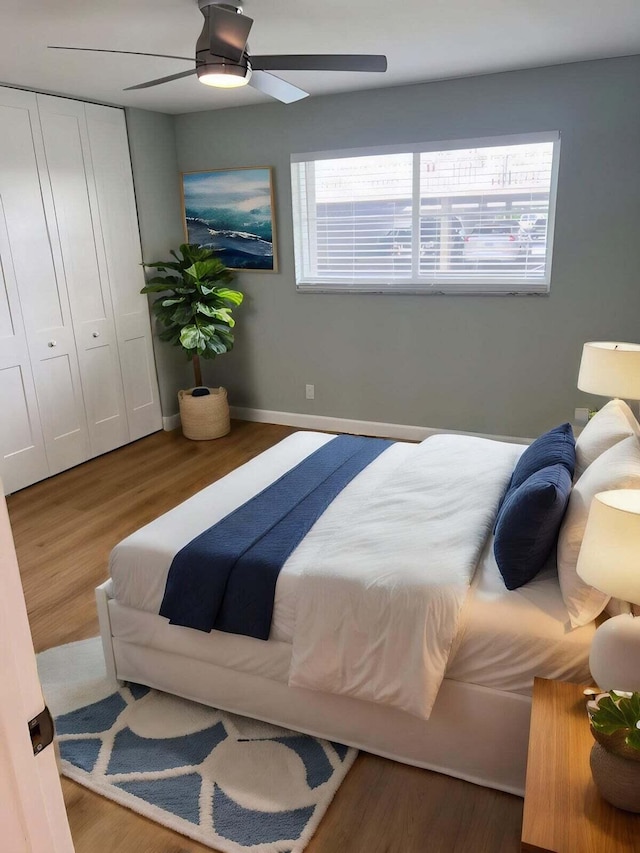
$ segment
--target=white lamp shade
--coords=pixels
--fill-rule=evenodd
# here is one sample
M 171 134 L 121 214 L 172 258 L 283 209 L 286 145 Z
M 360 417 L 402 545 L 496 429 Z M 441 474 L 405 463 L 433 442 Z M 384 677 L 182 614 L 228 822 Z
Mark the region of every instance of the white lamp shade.
M 577 574 L 590 585 L 610 595 L 635 604 L 640 604 L 640 489 L 626 489 L 598 493 L 593 497 L 577 564 Z
M 617 342 L 589 342 L 584 344 L 577 385 L 580 390 L 598 395 L 633 400 L 640 400 L 640 345 L 631 343 Z

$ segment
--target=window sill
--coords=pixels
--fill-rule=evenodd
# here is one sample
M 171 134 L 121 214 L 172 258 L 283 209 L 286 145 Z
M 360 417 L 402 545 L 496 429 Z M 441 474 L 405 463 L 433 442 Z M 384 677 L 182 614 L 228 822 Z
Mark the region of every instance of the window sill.
M 357 284 L 346 282 L 302 282 L 296 282 L 296 290 L 301 293 L 326 293 L 375 294 L 400 295 L 460 296 L 548 296 L 550 292 L 550 284 L 538 283 L 533 287 L 524 287 L 513 284 L 488 284 L 480 286 L 476 283 L 452 285 L 451 283 L 443 284 L 426 285 L 422 283 L 408 283 L 362 282 Z

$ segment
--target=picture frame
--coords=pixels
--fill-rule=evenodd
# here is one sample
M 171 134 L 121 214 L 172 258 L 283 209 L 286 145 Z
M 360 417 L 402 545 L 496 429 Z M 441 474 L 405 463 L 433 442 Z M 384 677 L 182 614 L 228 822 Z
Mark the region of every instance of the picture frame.
M 278 272 L 274 194 L 273 167 L 263 166 L 188 172 L 181 173 L 181 184 L 185 237 L 187 242 L 214 249 L 226 266 L 236 271 Z

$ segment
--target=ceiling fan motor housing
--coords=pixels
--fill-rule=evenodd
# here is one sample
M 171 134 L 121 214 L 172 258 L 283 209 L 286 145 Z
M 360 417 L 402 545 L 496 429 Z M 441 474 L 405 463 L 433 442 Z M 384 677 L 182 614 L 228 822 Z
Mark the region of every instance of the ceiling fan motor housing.
M 243 48 L 239 45 L 225 44 L 226 40 L 222 41 L 218 37 L 221 24 L 220 17 L 225 19 L 242 13 L 242 8 L 238 2 L 216 2 L 216 0 L 198 0 L 200 9 L 204 17 L 204 25 L 196 44 L 196 53 L 197 75 L 200 81 L 206 84 L 228 87 L 233 87 L 246 84 L 251 76 L 251 65 L 246 48 L 246 35 L 242 42 Z M 214 8 L 216 21 L 212 22 Z M 250 27 L 251 20 L 245 19 Z
M 228 10 L 241 14 L 243 9 L 239 0 L 214 0 L 198 0 L 198 5 L 201 11 L 213 5 L 222 7 Z

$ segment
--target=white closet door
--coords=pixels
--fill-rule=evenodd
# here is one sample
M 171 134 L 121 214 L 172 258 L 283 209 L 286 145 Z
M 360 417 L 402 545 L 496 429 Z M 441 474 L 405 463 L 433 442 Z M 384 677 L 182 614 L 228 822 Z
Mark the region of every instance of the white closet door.
M 37 163 L 45 164 L 37 113 L 36 96 L 32 93 L 0 88 L 1 127 L 0 140 L 0 192 L 17 289 L 19 293 L 50 475 L 88 459 L 87 432 L 74 337 L 59 250 L 56 243 L 57 235 L 49 234 L 43 204 L 53 213 L 50 194 L 46 185 L 40 185 Z
M 86 104 L 87 125 L 110 288 L 112 296 L 131 441 L 162 428 L 162 422 L 147 299 L 140 291 L 144 283 L 137 217 L 124 112 L 120 109 Z
M 104 249 L 100 235 L 100 221 L 88 140 L 84 104 L 70 99 L 38 95 L 37 99 L 53 201 L 76 342 L 89 435 L 91 457 L 128 443 L 129 435 L 124 394 Z
M 18 295 L 2 193 L 2 154 L 0 153 L 0 452 L 2 459 L 0 471 L 7 494 L 48 476 L 48 468 L 26 338 Z M 5 108 L 0 106 L 0 126 L 6 117 Z M 0 152 L 4 141 L 0 137 Z

